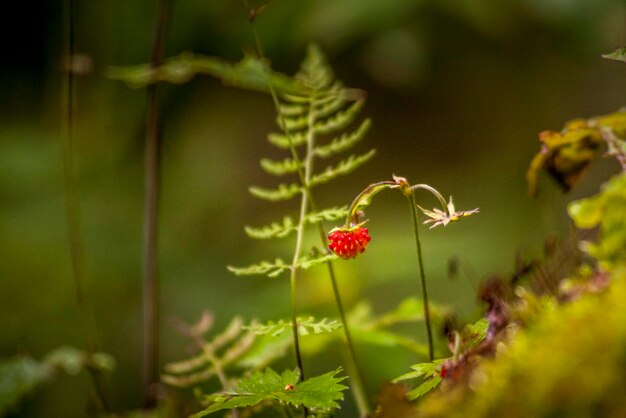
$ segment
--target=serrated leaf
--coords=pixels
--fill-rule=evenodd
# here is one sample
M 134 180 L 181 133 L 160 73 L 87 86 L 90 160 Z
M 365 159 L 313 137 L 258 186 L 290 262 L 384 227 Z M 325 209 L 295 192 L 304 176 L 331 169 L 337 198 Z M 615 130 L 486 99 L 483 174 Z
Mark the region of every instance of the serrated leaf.
M 267 275 L 270 277 L 275 277 L 282 273 L 283 271 L 287 270 L 291 267 L 278 257 L 274 262 L 263 261 L 257 264 L 251 265 L 247 267 L 241 267 L 228 266 L 227 269 L 236 275 Z
M 312 90 L 318 91 L 328 88 L 332 83 L 335 77 L 327 61 L 325 56 L 320 47 L 314 44 L 312 44 L 308 47 L 306 56 L 302 63 L 301 68 L 296 77 L 299 80 L 306 86 Z
M 414 400 L 422 396 L 438 386 L 442 379 L 438 374 L 432 378 L 428 380 L 416 388 L 410 391 L 407 396 L 410 400 Z
M 339 176 L 348 174 L 367 162 L 376 154 L 376 150 L 371 150 L 367 153 L 358 156 L 352 155 L 346 159 L 341 161 L 338 165 L 327 167 L 323 172 L 312 177 L 309 183 L 310 186 L 316 186 L 327 182 Z
M 298 333 L 301 335 L 305 335 L 331 333 L 342 327 L 341 323 L 336 320 L 331 320 L 324 318 L 317 322 L 313 316 L 297 319 L 298 327 Z M 268 334 L 272 336 L 278 336 L 287 330 L 292 331 L 292 325 L 291 321 L 282 319 L 275 322 L 271 321 L 265 324 L 258 324 L 245 327 L 245 328 L 256 334 L 261 335 Z
M 438 375 L 438 370 L 439 366 L 445 362 L 445 359 L 438 359 L 431 362 L 415 364 L 409 367 L 414 371 L 400 376 L 391 381 L 395 383 L 402 380 L 406 380 L 420 377 L 424 377 L 429 378 Z
M 298 261 L 295 267 L 301 269 L 305 270 L 320 264 L 339 259 L 335 254 L 327 254 L 329 255 L 324 255 L 312 258 L 308 256 L 301 257 Z
M 295 147 L 301 146 L 307 142 L 307 136 L 305 132 L 298 132 L 292 133 L 291 131 L 289 137 L 285 134 L 279 133 L 272 133 L 268 135 L 268 141 L 272 144 L 280 148 L 285 149 L 290 149 L 290 138 L 291 140 L 291 144 Z
M 624 62 L 626 62 L 626 48 L 619 48 L 614 51 L 610 53 L 606 54 L 603 54 L 602 57 L 606 59 Z
M 267 92 L 271 86 L 276 92 L 295 94 L 306 92 L 305 88 L 298 84 L 296 80 L 278 72 L 271 71 L 266 63 L 256 57 L 246 56 L 239 62 L 233 65 L 219 58 L 204 56 L 187 52 L 166 60 L 160 68 L 152 69 L 148 64 L 126 67 L 114 67 L 109 69 L 107 74 L 109 78 L 126 82 L 130 87 L 141 88 L 154 83 L 165 82 L 176 84 L 185 83 L 199 74 L 212 76 L 219 79 L 226 85 Z
M 221 410 L 252 406 L 265 401 L 274 401 L 290 404 L 296 407 L 304 406 L 310 409 L 328 409 L 340 407 L 336 402 L 343 399 L 342 391 L 348 388 L 340 383 L 345 377 L 334 377 L 342 370 L 340 369 L 298 383 L 298 370 L 287 370 L 280 375 L 268 368 L 264 371 L 254 372 L 251 376 L 241 379 L 233 389 L 223 393 L 208 396 L 204 399 L 212 404 L 207 408 L 191 417 L 199 418 Z
M 326 119 L 316 121 L 314 128 L 315 132 L 319 134 L 327 134 L 338 131 L 345 128 L 353 121 L 364 105 L 364 101 L 359 99 L 344 110 L 335 114 L 332 116 Z
M 355 131 L 344 134 L 340 137 L 334 139 L 329 143 L 325 145 L 316 147 L 314 151 L 318 157 L 326 158 L 341 153 L 355 145 L 359 141 L 360 141 L 371 126 L 371 119 L 365 119 Z
M 274 222 L 268 225 L 258 228 L 247 226 L 243 228 L 249 237 L 257 239 L 262 239 L 283 238 L 287 236 L 291 233 L 297 230 L 297 228 L 290 217 L 284 217 L 281 225 L 280 223 Z
M 335 221 L 339 219 L 343 219 L 347 216 L 348 212 L 348 206 L 344 206 L 337 208 L 339 207 L 330 208 L 323 210 L 319 212 L 315 212 L 309 213 L 306 217 L 306 222 L 313 224 L 318 223 L 322 221 Z
M 269 189 L 252 186 L 249 189 L 250 193 L 256 197 L 266 200 L 273 201 L 277 201 L 288 200 L 292 198 L 301 192 L 301 187 L 297 184 L 293 183 L 288 185 L 286 184 L 281 184 L 275 189 Z
M 273 160 L 265 158 L 260 160 L 260 164 L 263 169 L 270 174 L 281 176 L 297 172 L 301 164 L 295 161 L 291 158 L 286 158 L 280 161 Z

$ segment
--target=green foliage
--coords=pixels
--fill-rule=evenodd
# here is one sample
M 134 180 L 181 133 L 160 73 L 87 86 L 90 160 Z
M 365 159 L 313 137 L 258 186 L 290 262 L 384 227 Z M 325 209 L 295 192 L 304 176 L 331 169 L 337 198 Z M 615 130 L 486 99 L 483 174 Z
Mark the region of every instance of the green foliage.
M 342 327 L 341 323 L 336 320 L 329 320 L 325 317 L 320 321 L 316 321 L 314 317 L 309 317 L 305 318 L 297 318 L 298 330 L 300 335 L 331 333 Z M 272 336 L 277 336 L 283 333 L 284 331 L 293 329 L 291 321 L 281 320 L 275 322 L 271 321 L 265 324 L 255 324 L 243 328 L 245 328 L 259 335 L 268 334 Z
M 305 270 L 320 264 L 337 259 L 338 257 L 333 254 L 328 255 L 314 256 L 302 256 L 295 265 L 294 267 L 286 263 L 281 259 L 277 258 L 274 262 L 262 261 L 260 263 L 251 265 L 247 267 L 238 267 L 228 266 L 227 269 L 236 275 L 266 275 L 271 278 L 279 276 L 280 274 L 293 268 Z
M 226 85 L 267 92 L 270 86 L 279 92 L 295 94 L 300 93 L 304 90 L 294 79 L 280 73 L 271 71 L 268 65 L 259 59 L 252 56 L 245 56 L 238 64 L 231 64 L 219 58 L 199 55 L 190 52 L 186 52 L 176 57 L 170 58 L 159 68 L 151 68 L 149 64 L 127 67 L 113 67 L 108 70 L 109 78 L 121 81 L 134 88 L 142 88 L 153 83 L 166 82 L 176 84 L 185 83 L 197 75 L 208 75 L 219 79 Z
M 353 131 L 344 132 L 358 115 L 364 104 L 361 91 L 345 88 L 334 76 L 319 48 L 311 45 L 295 79 L 302 88 L 299 93 L 287 93 L 278 90 L 279 97 L 275 97 L 279 113 L 277 122 L 281 132 L 268 135 L 270 143 L 281 149 L 289 150 L 290 155 L 281 160 L 261 159 L 261 167 L 270 174 L 277 176 L 297 175 L 297 182 L 282 183 L 273 188 L 250 187 L 251 194 L 261 199 L 278 202 L 300 196 L 307 204 L 296 222 L 292 216 L 284 216 L 282 222 L 272 222 L 268 225 L 258 228 L 248 226 L 244 229 L 250 237 L 260 239 L 284 238 L 296 231 L 300 236 L 305 225 L 319 224 L 323 221 L 335 221 L 346 216 L 346 208 L 313 209 L 314 205 L 308 203 L 312 188 L 327 183 L 340 176 L 351 173 L 371 159 L 376 154 L 374 150 L 358 155 L 350 155 L 316 174 L 313 169 L 315 157 L 329 158 L 345 152 L 361 140 L 371 125 L 370 120 L 365 120 Z M 336 259 L 335 255 L 298 256 L 298 261 L 290 265 L 278 257 L 274 262 L 264 261 L 245 267 L 227 267 L 230 271 L 238 275 L 251 275 L 260 274 L 275 277 L 288 270 L 306 269 Z
M 165 373 L 162 377 L 163 382 L 175 387 L 189 387 L 205 382 L 232 368 L 240 369 L 244 368 L 257 369 L 265 366 L 278 357 L 283 355 L 286 347 L 279 344 L 274 344 L 266 339 L 260 339 L 253 333 L 243 329 L 243 320 L 236 316 L 229 324 L 224 331 L 215 335 L 211 340 L 207 341 L 203 336 L 211 327 L 212 321 L 205 321 L 203 326 L 189 327 L 186 332 L 193 340 L 199 352 L 187 359 L 167 364 L 165 368 Z
M 567 192 L 575 185 L 587 170 L 591 162 L 597 158 L 601 145 L 605 144 L 607 148 L 606 156 L 615 157 L 621 165 L 623 170 L 626 170 L 626 111 L 620 111 L 610 114 L 586 119 L 577 119 L 567 122 L 561 132 L 549 131 L 544 131 L 539 134 L 541 145 L 540 151 L 533 159 L 527 171 L 527 179 L 529 186 L 529 193 L 536 194 L 539 171 L 545 169 Z
M 606 270 L 611 270 L 626 264 L 626 216 L 626 174 L 622 173 L 609 180 L 600 193 L 592 197 L 572 202 L 568 208 L 569 212 L 577 227 L 587 229 L 599 226 L 601 233 L 600 241 L 594 243 L 586 243 L 585 248 L 587 252 L 599 261 L 601 266 Z
M 278 402 L 296 407 L 304 406 L 313 412 L 317 410 L 324 411 L 340 407 L 337 402 L 343 399 L 342 391 L 348 388 L 340 383 L 346 377 L 335 377 L 342 371 L 340 369 L 299 382 L 298 370 L 288 370 L 279 375 L 270 368 L 263 371 L 254 372 L 251 376 L 239 380 L 236 386 L 227 391 L 205 397 L 205 401 L 211 404 L 206 409 L 192 416 L 192 418 L 199 418 L 220 410 L 247 407 L 270 401 Z
M 535 319 L 527 329 L 517 329 L 512 338 L 499 344 L 498 353 L 494 359 L 481 361 L 468 377 L 471 387 L 461 382 L 426 398 L 420 405 L 420 417 L 468 418 L 481 417 L 553 417 L 624 416 L 626 409 L 624 402 L 626 378 L 622 372 L 626 366 L 626 312 L 623 308 L 626 297 L 626 275 L 623 269 L 613 270 L 612 285 L 601 294 L 587 294 L 568 304 L 539 304 L 534 313 Z
M 106 353 L 96 353 L 92 355 L 72 347 L 60 347 L 51 352 L 42 360 L 38 361 L 28 356 L 19 356 L 9 359 L 0 360 L 0 416 L 4 416 L 17 406 L 21 400 L 34 392 L 42 385 L 51 380 L 60 372 L 70 375 L 76 375 L 87 368 L 107 372 L 112 370 L 114 366 L 114 360 Z
M 626 48 L 619 48 L 614 51 L 610 53 L 606 54 L 603 54 L 602 57 L 606 59 L 624 62 L 626 62 Z
M 50 370 L 44 365 L 29 357 L 17 357 L 12 359 L 5 359 L 0 362 L 0 416 L 3 416 L 16 406 L 20 400 L 36 390 L 39 386 L 50 378 Z

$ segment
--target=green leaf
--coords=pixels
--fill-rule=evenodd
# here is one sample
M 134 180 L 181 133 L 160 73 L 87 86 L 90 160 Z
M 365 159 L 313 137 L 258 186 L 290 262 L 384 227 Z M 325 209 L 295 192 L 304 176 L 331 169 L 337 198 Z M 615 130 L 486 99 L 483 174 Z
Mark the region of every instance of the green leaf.
M 315 266 L 321 264 L 338 259 L 338 257 L 334 254 L 328 254 L 330 255 L 325 255 L 314 257 L 304 256 L 299 259 L 296 265 L 296 269 L 297 268 L 305 270 Z
M 336 320 L 331 320 L 324 318 L 320 321 L 316 321 L 314 317 L 310 316 L 309 317 L 297 319 L 299 335 L 305 335 L 331 333 L 342 327 L 341 323 Z M 265 324 L 259 324 L 243 327 L 259 335 L 268 334 L 272 336 L 278 336 L 287 330 L 292 331 L 292 324 L 290 320 L 282 320 L 282 319 L 276 322 L 270 321 Z
M 258 228 L 248 226 L 244 227 L 245 232 L 252 238 L 258 239 L 262 239 L 283 238 L 287 236 L 291 233 L 297 230 L 297 228 L 290 217 L 284 217 L 282 224 L 274 222 L 269 225 Z
M 355 170 L 373 158 L 376 153 L 376 150 L 370 150 L 368 153 L 357 156 L 353 155 L 346 159 L 341 161 L 337 166 L 331 166 L 326 168 L 325 171 L 312 177 L 309 183 L 310 186 L 316 186 L 328 182 L 341 175 L 345 175 Z
M 410 391 L 407 396 L 410 400 L 414 400 L 422 396 L 438 386 L 442 379 L 438 374 L 436 376 L 428 380 L 413 390 Z
M 251 376 L 241 379 L 233 389 L 223 393 L 207 396 L 205 400 L 211 403 L 208 408 L 192 416 L 191 418 L 199 418 L 221 410 L 252 406 L 265 401 L 271 401 L 290 404 L 296 407 L 304 406 L 312 410 L 338 408 L 337 401 L 344 399 L 342 391 L 348 388 L 340 383 L 346 377 L 335 377 L 341 369 L 308 379 L 299 383 L 297 370 L 287 370 L 280 375 L 269 368 L 264 371 L 254 372 Z
M 350 105 L 349 107 L 342 111 L 335 114 L 327 119 L 319 120 L 315 123 L 314 128 L 315 132 L 321 135 L 336 132 L 348 126 L 354 119 L 360 111 L 364 104 L 364 100 L 359 100 Z
M 280 148 L 285 149 L 290 149 L 290 139 L 294 147 L 297 147 L 307 143 L 307 138 L 306 132 L 300 132 L 292 133 L 291 131 L 289 137 L 285 134 L 277 133 L 272 133 L 268 135 L 268 141 L 272 144 Z
M 322 221 L 335 221 L 339 219 L 343 219 L 347 216 L 348 210 L 347 205 L 342 207 L 335 207 L 326 209 L 319 212 L 315 212 L 309 213 L 306 217 L 306 221 L 312 224 L 318 223 Z
M 591 228 L 600 225 L 600 239 L 594 243 L 586 243 L 585 250 L 592 256 L 598 260 L 603 268 L 608 271 L 621 266 L 626 266 L 626 224 L 624 216 L 626 212 L 626 172 L 612 177 L 608 183 L 604 185 L 600 193 L 589 198 L 583 199 L 570 203 L 567 210 L 578 228 Z
M 270 174 L 281 176 L 297 172 L 301 164 L 299 164 L 291 158 L 286 158 L 280 161 L 276 161 L 269 159 L 265 158 L 260 160 L 260 164 L 263 169 Z
M 614 51 L 610 53 L 606 54 L 603 54 L 602 57 L 606 59 L 624 62 L 626 62 L 626 48 L 619 48 Z
M 274 262 L 263 261 L 257 264 L 251 265 L 247 267 L 238 267 L 228 266 L 227 269 L 236 275 L 267 275 L 270 277 L 275 277 L 291 267 L 278 257 Z
M 394 383 L 404 380 L 412 379 L 420 377 L 430 378 L 440 374 L 438 372 L 439 366 L 445 362 L 445 359 L 438 359 L 431 362 L 415 364 L 410 367 L 415 371 L 399 376 L 391 381 Z
M 271 71 L 268 65 L 256 57 L 246 56 L 237 64 L 231 64 L 219 58 L 197 55 L 189 52 L 185 52 L 179 56 L 168 59 L 161 67 L 153 69 L 147 64 L 129 67 L 114 67 L 109 69 L 107 74 L 109 78 L 126 82 L 130 87 L 141 88 L 154 83 L 165 82 L 176 84 L 185 83 L 199 74 L 212 76 L 219 79 L 226 85 L 268 92 L 271 85 L 277 92 L 296 94 L 307 91 L 292 78 L 280 73 Z
M 355 131 L 344 134 L 340 137 L 334 139 L 329 143 L 323 146 L 316 147 L 314 151 L 317 156 L 325 158 L 341 153 L 355 145 L 359 141 L 362 139 L 371 126 L 371 119 L 365 119 Z
M 312 44 L 308 47 L 306 56 L 302 63 L 301 68 L 296 78 L 301 81 L 303 85 L 314 91 L 326 90 L 333 82 L 335 77 L 327 61 L 325 56 L 320 47 L 314 44 Z
M 293 183 L 288 185 L 286 184 L 281 184 L 275 189 L 268 189 L 252 186 L 248 189 L 252 195 L 261 199 L 272 201 L 279 201 L 288 200 L 294 197 L 302 191 L 301 187 L 297 184 Z
M 51 370 L 30 357 L 21 356 L 10 359 L 5 359 L 0 362 L 0 416 L 4 416 L 24 398 L 35 391 L 39 386 L 51 378 Z

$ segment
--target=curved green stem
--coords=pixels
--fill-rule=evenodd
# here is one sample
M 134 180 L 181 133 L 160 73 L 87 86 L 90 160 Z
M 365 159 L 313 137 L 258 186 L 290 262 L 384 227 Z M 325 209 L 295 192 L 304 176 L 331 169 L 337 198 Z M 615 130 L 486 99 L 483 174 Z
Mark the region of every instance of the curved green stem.
M 424 266 L 423 261 L 421 245 L 419 234 L 418 213 L 417 214 L 416 203 L 414 193 L 409 194 L 411 195 L 407 195 L 408 202 L 410 207 L 413 220 L 414 231 L 418 261 L 420 273 L 420 279 L 422 294 L 424 309 L 424 316 L 426 327 L 428 341 L 429 355 L 429 361 L 434 361 L 434 351 L 430 317 L 428 298 Z
M 411 191 L 413 191 L 418 189 L 422 189 L 426 190 L 430 192 L 438 199 L 442 206 L 443 211 L 446 212 L 447 215 L 451 215 L 446 201 L 442 195 L 436 189 L 431 186 L 427 184 L 418 184 L 410 187 Z

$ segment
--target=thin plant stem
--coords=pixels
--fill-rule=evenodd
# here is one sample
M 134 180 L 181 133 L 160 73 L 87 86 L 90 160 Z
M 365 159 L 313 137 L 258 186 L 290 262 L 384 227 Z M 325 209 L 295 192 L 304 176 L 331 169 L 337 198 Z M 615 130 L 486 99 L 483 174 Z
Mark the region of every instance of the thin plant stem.
M 354 385 L 352 385 L 356 403 L 359 410 L 360 416 L 367 416 L 370 411 L 364 385 L 363 372 L 358 362 L 338 286 L 332 262 L 328 261 L 327 266 L 336 303 L 345 334 L 350 359 L 356 372 L 353 377 Z M 315 143 L 313 130 L 309 129 L 309 136 L 307 140 L 307 152 L 303 172 L 301 160 L 293 143 L 292 136 L 281 110 L 277 94 L 273 86 L 269 84 L 269 90 L 278 116 L 287 138 L 291 155 L 298 168 L 297 172 L 303 188 L 303 197 L 301 203 L 305 203 L 308 198 L 308 203 L 312 211 L 317 212 L 317 207 L 309 183 L 312 167 L 314 154 L 313 149 Z M 296 254 L 299 258 L 299 247 L 297 243 L 297 252 L 294 257 L 291 274 L 293 278 L 290 277 L 292 305 L 292 318 L 296 359 L 303 379 L 302 369 L 295 309 L 295 270 Z M 298 237 L 297 241 L 301 241 L 301 228 L 303 230 L 306 213 L 306 206 L 301 205 L 301 209 L 298 230 Z M 258 53 L 261 59 L 265 59 L 261 42 L 256 29 L 253 25 L 253 32 Z M 323 225 L 320 221 L 317 225 L 323 247 L 326 247 L 326 235 Z M 313 112 L 309 111 L 309 127 L 315 123 Z
M 64 61 L 66 74 L 61 103 L 62 115 L 61 132 L 62 140 L 65 199 L 67 223 L 70 243 L 70 250 L 72 273 L 83 338 L 89 358 L 99 351 L 97 332 L 97 326 L 88 288 L 82 225 L 80 217 L 80 202 L 77 195 L 77 189 L 75 173 L 73 128 L 74 122 L 74 70 L 72 61 L 75 53 L 75 16 L 76 0 L 66 0 L 64 9 L 66 24 L 66 50 Z M 108 394 L 108 387 L 103 374 L 89 363 L 87 369 L 92 379 L 97 397 L 102 408 L 106 412 L 111 412 L 111 406 Z
M 144 162 L 145 182 L 144 193 L 145 199 L 144 214 L 143 277 L 142 281 L 143 305 L 143 344 L 142 348 L 143 366 L 142 372 L 143 406 L 146 409 L 154 408 L 157 403 L 156 387 L 158 383 L 159 333 L 159 311 L 158 307 L 159 291 L 157 258 L 158 228 L 158 206 L 160 190 L 160 158 L 162 129 L 157 84 L 151 84 L 147 89 L 146 136 L 144 154 Z M 150 64 L 151 69 L 159 67 L 163 61 L 165 38 L 170 12 L 170 0 L 158 0 L 156 14 L 151 51 Z
M 412 191 L 407 197 L 410 208 L 413 221 L 415 239 L 420 275 L 420 279 L 424 310 L 424 316 L 428 341 L 429 361 L 434 361 L 434 350 L 429 308 L 428 297 L 422 251 L 419 233 L 418 215 L 416 207 L 416 202 L 414 193 Z

